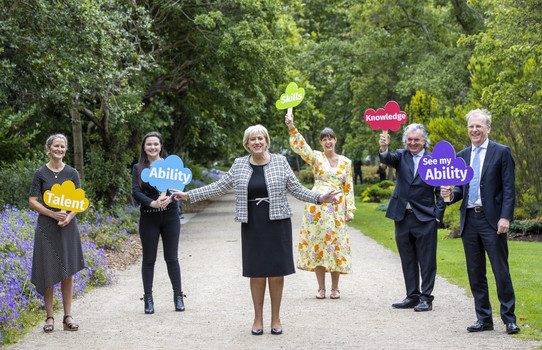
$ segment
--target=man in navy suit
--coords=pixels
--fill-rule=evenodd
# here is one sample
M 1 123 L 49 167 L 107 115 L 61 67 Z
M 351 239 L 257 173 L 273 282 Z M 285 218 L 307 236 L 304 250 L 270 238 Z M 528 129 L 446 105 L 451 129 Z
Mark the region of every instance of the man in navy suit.
M 410 124 L 404 130 L 403 139 L 406 149 L 400 149 L 393 153 L 388 152 L 389 140 L 389 135 L 380 134 L 380 162 L 396 168 L 396 185 L 385 216 L 395 221 L 395 237 L 401 261 L 406 289 L 406 297 L 403 301 L 392 304 L 392 307 L 401 309 L 412 308 L 416 311 L 432 311 L 433 291 L 436 276 L 437 222 L 442 220 L 445 208 L 445 204 L 440 194 L 440 188 L 429 185 L 422 180 L 417 171 L 417 167 L 420 159 L 424 154 L 431 155 L 426 149 L 430 142 L 423 124 Z
M 469 112 L 466 116 L 468 132 L 473 146 L 460 151 L 457 155 L 465 160 L 466 164 L 470 164 L 474 171 L 474 176 L 470 183 L 455 187 L 452 192 L 450 187 L 442 187 L 442 196 L 452 196 L 452 203 L 463 199 L 461 207 L 460 231 L 464 248 L 470 287 L 474 297 L 477 322 L 466 329 L 470 332 L 476 332 L 494 329 L 486 275 L 486 253 L 489 258 L 496 282 L 498 297 L 501 305 L 500 312 L 508 334 L 517 334 L 520 330 L 516 323 L 515 308 L 515 295 L 509 271 L 508 258 L 507 233 L 513 216 L 515 201 L 514 161 L 509 147 L 491 141 L 487 138 L 491 130 L 491 115 L 485 110 L 477 109 Z

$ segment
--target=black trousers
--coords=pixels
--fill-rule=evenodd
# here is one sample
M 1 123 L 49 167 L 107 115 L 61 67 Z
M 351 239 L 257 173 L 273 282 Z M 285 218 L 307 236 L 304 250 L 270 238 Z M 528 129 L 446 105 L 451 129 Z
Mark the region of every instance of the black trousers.
M 504 323 L 516 322 L 515 309 L 515 295 L 509 271 L 507 238 L 506 234 L 498 234 L 494 229 L 490 227 L 483 212 L 476 213 L 474 210 L 467 209 L 465 224 L 462 236 L 462 240 L 464 248 L 470 287 L 474 298 L 476 315 L 478 320 L 485 321 L 492 321 L 492 310 L 489 297 L 488 286 L 486 275 L 486 252 L 490 261 L 496 283 L 498 298 L 501 304 L 500 313 Z
M 395 237 L 397 246 L 401 261 L 406 290 L 406 295 L 408 298 L 429 301 L 433 300 L 432 292 L 434 288 L 437 268 L 436 260 L 437 242 L 437 224 L 436 220 L 425 222 L 419 221 L 412 212 L 407 212 L 403 220 L 395 222 Z
M 142 277 L 144 290 L 145 294 L 151 294 L 152 290 L 154 274 L 154 268 L 157 256 L 158 243 L 160 237 L 162 238 L 164 258 L 166 263 L 169 277 L 174 291 L 181 291 L 181 277 L 180 266 L 178 260 L 178 251 L 180 232 L 180 220 L 177 208 L 159 212 L 141 213 L 139 224 L 139 232 L 142 245 L 142 253 L 143 257 L 142 268 Z

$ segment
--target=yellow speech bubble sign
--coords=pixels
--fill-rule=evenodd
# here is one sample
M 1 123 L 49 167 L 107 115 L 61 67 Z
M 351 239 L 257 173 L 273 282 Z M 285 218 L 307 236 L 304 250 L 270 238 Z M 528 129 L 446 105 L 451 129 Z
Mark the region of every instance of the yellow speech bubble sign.
M 68 180 L 61 184 L 63 185 L 55 184 L 50 191 L 45 191 L 43 198 L 44 202 L 50 207 L 71 211 L 82 212 L 88 208 L 89 202 L 85 197 L 85 192 L 80 188 L 76 190 L 73 182 Z

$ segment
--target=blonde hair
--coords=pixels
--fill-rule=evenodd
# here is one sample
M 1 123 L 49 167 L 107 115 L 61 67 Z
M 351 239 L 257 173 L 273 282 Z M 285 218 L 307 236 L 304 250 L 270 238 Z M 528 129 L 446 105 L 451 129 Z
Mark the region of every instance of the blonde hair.
M 64 134 L 58 133 L 49 136 L 46 141 L 45 146 L 47 154 L 49 154 L 49 151 L 51 146 L 55 139 L 60 139 L 64 140 L 66 149 L 68 148 L 68 141 L 67 137 Z
M 267 150 L 270 146 L 270 140 L 269 135 L 267 129 L 263 126 L 259 124 L 248 127 L 245 131 L 244 133 L 243 144 L 244 148 L 250 153 L 250 151 L 248 147 L 248 143 L 250 138 L 256 135 L 263 135 L 266 141 L 266 145 L 265 149 L 267 152 Z
M 490 113 L 487 110 L 483 109 L 475 109 L 468 112 L 465 117 L 468 123 L 470 117 L 477 115 L 480 115 L 484 117 L 486 124 L 486 126 L 491 126 L 492 117 Z

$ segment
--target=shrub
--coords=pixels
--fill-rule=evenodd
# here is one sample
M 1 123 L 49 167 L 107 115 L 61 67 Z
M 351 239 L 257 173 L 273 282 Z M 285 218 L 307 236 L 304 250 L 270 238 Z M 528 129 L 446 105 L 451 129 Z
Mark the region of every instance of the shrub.
M 389 202 L 388 200 L 387 202 L 385 202 L 379 205 L 374 209 L 377 211 L 379 211 L 386 212 L 388 208 Z
M 314 175 L 312 171 L 313 170 L 303 169 L 299 171 L 298 176 L 300 182 L 304 184 L 314 184 Z
M 379 168 L 376 166 L 362 166 L 362 170 L 363 182 L 365 184 L 375 184 L 379 182 L 380 180 L 379 175 L 375 171 Z
M 379 203 L 383 199 L 390 199 L 393 192 L 393 189 L 384 189 L 377 185 L 372 185 L 364 190 L 361 195 L 361 200 L 365 202 L 374 202 Z
M 451 205 L 447 206 L 444 214 L 443 221 L 443 225 L 448 228 L 450 232 L 447 238 L 456 238 L 460 237 L 460 209 L 462 200 Z
M 542 217 L 537 217 L 539 218 L 532 219 L 516 220 L 511 222 L 509 236 L 516 237 L 532 235 L 542 235 Z
M 125 207 L 121 215 L 112 216 L 106 213 L 100 213 L 93 208 L 87 209 L 82 217 L 78 222 L 80 230 L 82 233 L 82 239 L 93 241 L 97 247 L 112 250 L 117 250 L 123 247 L 130 240 L 130 235 L 138 233 L 138 223 L 139 211 L 137 207 L 133 206 Z
M 536 198 L 534 194 L 534 190 L 535 189 L 531 188 L 526 191 L 518 193 L 518 202 L 521 204 L 515 208 L 514 219 L 529 219 L 534 218 L 540 215 L 541 203 Z
M 45 164 L 47 160 L 36 158 L 25 160 L 19 160 L 13 163 L 5 165 L 4 163 L 0 169 L 0 182 L 2 185 L 0 188 L 0 208 L 4 206 L 11 206 L 23 209 L 28 209 L 29 205 L 28 201 L 30 188 L 35 170 L 36 170 Z
M 395 186 L 395 183 L 393 181 L 385 180 L 383 181 L 382 181 L 377 184 L 380 188 L 385 189 L 390 189 L 391 187 L 392 191 Z
M 5 205 L 0 212 L 0 272 L 0 324 L 1 344 L 7 344 L 13 342 L 24 330 L 25 324 L 19 324 L 21 312 L 38 310 L 42 304 L 42 298 L 30 282 L 33 250 L 34 230 L 38 216 L 37 212 L 12 208 Z M 74 296 L 82 295 L 84 290 L 92 286 L 104 285 L 110 283 L 113 275 L 112 271 L 107 267 L 103 248 L 99 247 L 90 240 L 83 240 L 82 245 L 86 268 L 74 275 Z M 59 304 L 61 300 L 60 288 L 57 284 L 54 288 L 55 304 Z M 80 225 L 81 235 L 87 235 L 84 225 Z

